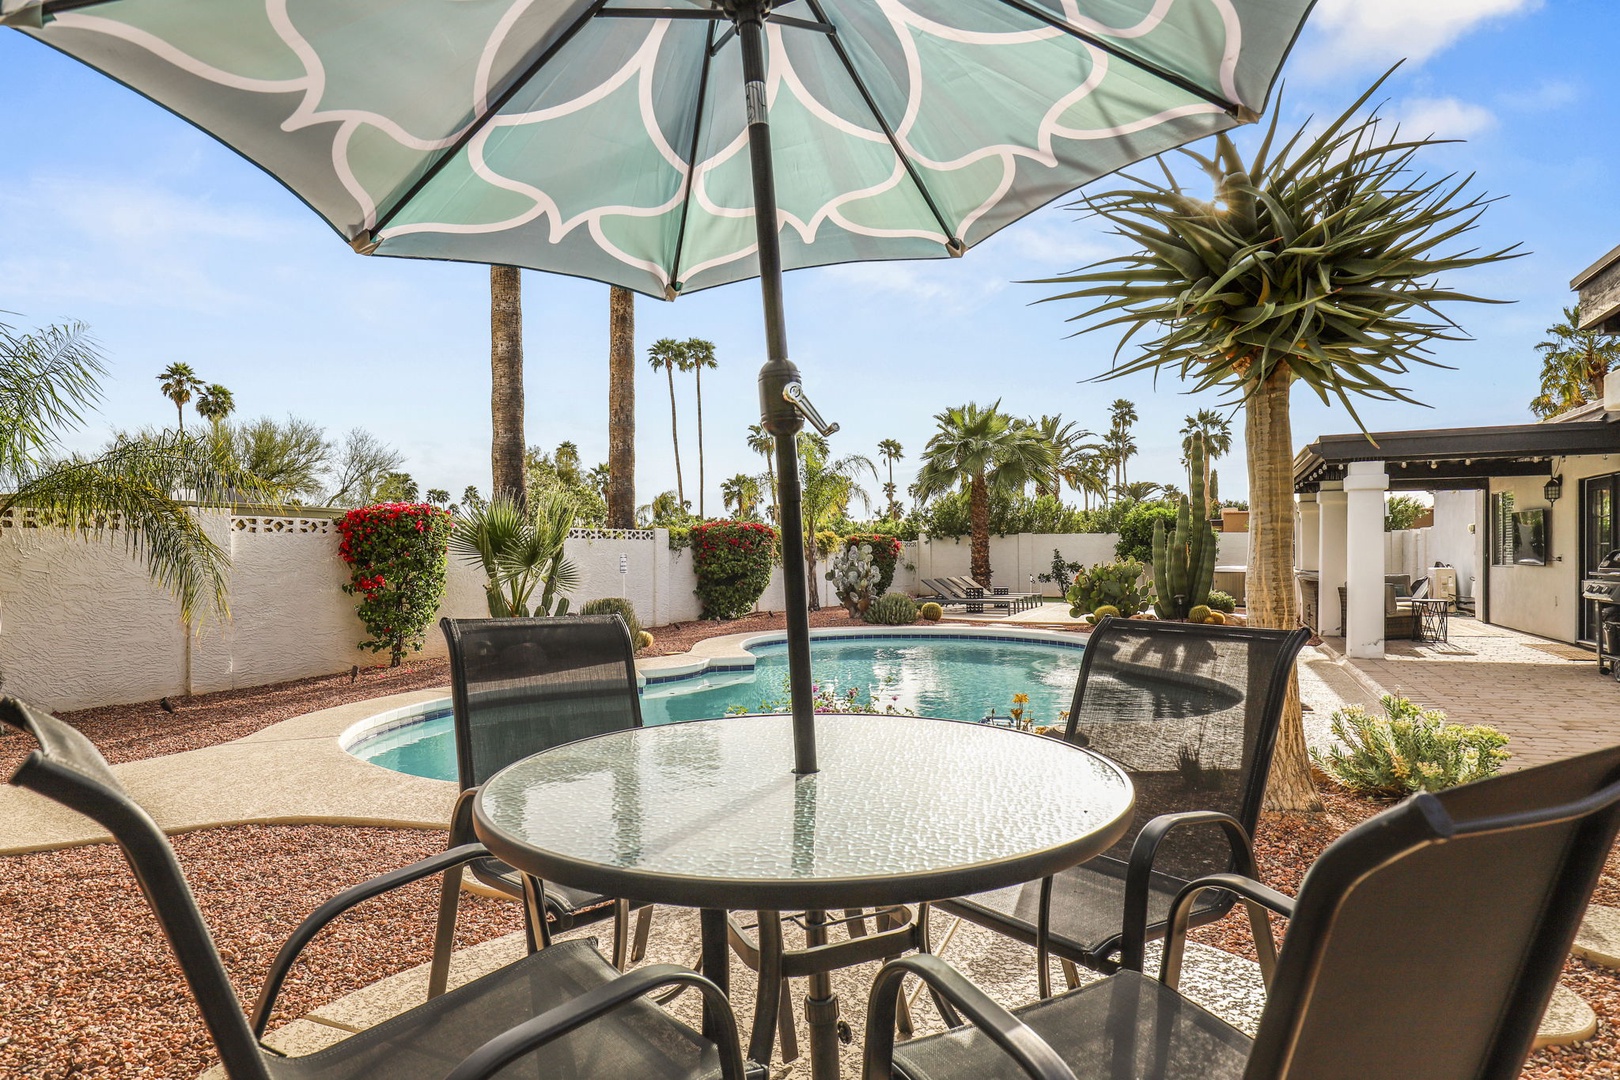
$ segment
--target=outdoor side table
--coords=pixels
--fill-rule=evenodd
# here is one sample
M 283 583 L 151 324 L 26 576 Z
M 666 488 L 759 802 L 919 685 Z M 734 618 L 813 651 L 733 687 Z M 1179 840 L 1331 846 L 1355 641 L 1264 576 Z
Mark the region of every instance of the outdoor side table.
M 1449 615 L 1450 601 L 1437 598 L 1424 598 L 1408 601 L 1413 605 L 1415 638 L 1420 641 L 1445 642 L 1449 641 Z
M 809 911 L 917 903 L 999 888 L 1050 876 L 1099 854 L 1118 840 L 1130 823 L 1135 795 L 1125 771 L 1104 757 L 1055 739 L 985 725 L 905 716 L 818 715 L 819 773 L 794 776 L 790 718 L 776 715 L 735 717 L 632 729 L 566 744 L 511 765 L 487 781 L 475 803 L 475 830 L 492 853 L 536 879 L 640 900 L 703 909 L 704 972 L 727 989 L 726 910 Z

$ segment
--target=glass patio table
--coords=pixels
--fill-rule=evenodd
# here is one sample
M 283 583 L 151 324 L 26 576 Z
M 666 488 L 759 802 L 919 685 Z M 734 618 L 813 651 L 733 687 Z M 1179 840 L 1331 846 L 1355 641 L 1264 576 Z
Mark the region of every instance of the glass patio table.
M 729 962 L 726 910 L 806 911 L 911 904 L 1005 887 L 1045 877 L 1085 861 L 1114 844 L 1129 826 L 1135 794 L 1126 773 L 1108 759 L 1059 740 L 982 724 L 891 715 L 818 715 L 819 773 L 795 776 L 789 716 L 730 717 L 624 730 L 559 746 L 510 765 L 486 782 L 474 805 L 476 835 L 502 860 L 539 880 L 642 901 L 703 909 L 703 971 L 727 990 Z

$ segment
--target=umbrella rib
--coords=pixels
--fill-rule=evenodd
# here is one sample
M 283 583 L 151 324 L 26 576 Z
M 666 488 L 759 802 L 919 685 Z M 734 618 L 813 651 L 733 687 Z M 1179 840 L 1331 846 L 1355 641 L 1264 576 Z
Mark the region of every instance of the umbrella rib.
M 688 158 L 688 172 L 686 188 L 683 198 L 680 224 L 677 234 L 677 244 L 671 268 L 670 287 L 678 290 L 680 283 L 679 268 L 683 251 L 690 204 L 695 177 L 710 67 L 713 55 L 714 25 L 712 21 L 708 29 L 700 76 L 694 121 L 694 126 Z
M 960 254 L 964 247 L 960 239 L 956 236 L 911 160 L 902 148 L 892 127 L 882 115 L 873 96 L 855 68 L 834 27 L 828 38 L 835 52 L 873 117 L 884 133 L 893 150 L 926 203 L 947 240 L 946 247 L 954 254 Z M 832 26 L 818 0 L 808 0 L 808 5 L 818 19 Z
M 541 52 L 480 115 L 476 116 L 455 141 L 441 153 L 416 181 L 379 216 L 373 228 L 363 232 L 356 242 L 374 239 L 410 201 L 416 197 L 442 170 L 533 77 L 546 64 L 605 7 L 607 0 L 595 0 L 555 41 Z
M 50 16 L 62 12 L 95 6 L 105 3 L 112 2 L 112 0 L 47 0 L 40 7 L 42 15 Z
M 1078 28 L 1024 0 L 999 0 L 1005 5 L 1013 8 L 1127 63 L 1202 99 L 1244 122 L 1251 122 L 1258 117 L 1252 110 L 1242 104 L 1229 101 L 1185 77 Z

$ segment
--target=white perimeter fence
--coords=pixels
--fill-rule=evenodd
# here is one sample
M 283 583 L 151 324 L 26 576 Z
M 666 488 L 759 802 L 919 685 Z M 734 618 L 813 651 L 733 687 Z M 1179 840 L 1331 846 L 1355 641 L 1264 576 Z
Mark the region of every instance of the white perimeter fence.
M 140 561 L 125 553 L 121 537 L 92 541 L 51 529 L 21 528 L 13 515 L 0 516 L 0 689 L 46 709 L 65 710 L 246 687 L 324 674 L 377 663 L 383 656 L 355 647 L 364 635 L 352 597 L 340 592 L 349 575 L 339 555 L 335 522 L 323 517 L 202 514 L 205 528 L 231 555 L 229 615 L 185 632 L 176 602 L 151 584 Z M 571 598 L 574 609 L 592 598 L 625 596 L 648 627 L 697 619 L 700 613 L 690 550 L 670 551 L 666 530 L 575 530 L 566 548 L 583 581 Z M 1027 590 L 1030 576 L 1048 572 L 1054 547 L 1084 565 L 1113 560 L 1114 536 L 1107 534 L 1027 534 L 990 539 L 995 584 Z M 919 580 L 968 572 L 969 544 L 965 538 L 905 544 L 892 588 L 916 593 Z M 481 573 L 453 558 L 440 616 L 477 617 L 487 615 Z M 1221 534 L 1220 563 L 1242 565 L 1247 559 L 1247 534 Z M 758 603 L 762 610 L 780 610 L 783 604 L 779 570 Z M 445 643 L 435 625 L 427 634 L 423 656 L 443 656 Z M 826 580 L 820 580 L 823 603 L 835 603 Z M 1055 585 L 1035 585 L 1054 596 Z

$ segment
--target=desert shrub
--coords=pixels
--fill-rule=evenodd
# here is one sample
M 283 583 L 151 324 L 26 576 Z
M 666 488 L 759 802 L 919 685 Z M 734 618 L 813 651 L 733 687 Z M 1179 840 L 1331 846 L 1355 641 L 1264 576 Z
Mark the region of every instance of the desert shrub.
M 1152 589 L 1145 580 L 1145 566 L 1139 561 L 1127 560 L 1113 563 L 1099 564 L 1079 571 L 1066 595 L 1071 607 L 1071 616 L 1076 618 L 1095 611 L 1104 604 L 1116 606 L 1123 616 L 1132 616 L 1146 609 L 1153 601 Z
M 356 611 L 369 636 L 357 645 L 375 652 L 389 651 L 391 666 L 398 666 L 406 650 L 419 651 L 445 591 L 451 518 L 445 510 L 421 503 L 388 503 L 353 509 L 336 523 L 341 537 L 339 555 L 350 568 L 350 582 L 342 587 L 345 593 L 361 597 Z
M 579 615 L 598 615 L 617 614 L 623 619 L 628 629 L 632 641 L 639 650 L 639 637 L 642 631 L 642 627 L 630 601 L 624 598 L 605 597 L 589 601 L 580 608 Z
M 900 540 L 893 535 L 880 532 L 867 533 L 852 533 L 843 537 L 845 548 L 867 545 L 871 548 L 871 559 L 880 572 L 873 595 L 880 596 L 889 591 L 894 578 L 898 557 L 902 548 Z
M 1049 572 L 1038 575 L 1038 581 L 1057 584 L 1060 595 L 1066 594 L 1074 575 L 1084 568 L 1082 563 L 1066 560 L 1063 556 L 1061 550 L 1054 548 Z
M 916 622 L 919 614 L 918 607 L 910 597 L 902 593 L 891 592 L 883 595 L 868 608 L 865 614 L 865 621 L 878 625 L 910 625 Z
M 1315 764 L 1342 786 L 1357 794 L 1380 797 L 1398 797 L 1421 791 L 1437 791 L 1496 774 L 1507 758 L 1507 737 L 1491 727 L 1449 724 L 1439 710 L 1423 710 L 1406 698 L 1384 695 L 1380 700 L 1384 715 L 1372 715 L 1356 704 L 1335 712 L 1330 719 L 1330 731 L 1339 744 L 1325 752 L 1312 751 Z
M 942 618 L 943 614 L 943 609 L 939 603 L 931 601 L 922 604 L 919 610 L 920 617 L 925 621 L 936 622 Z
M 1175 507 L 1159 502 L 1137 504 L 1123 514 L 1117 525 L 1119 537 L 1114 551 L 1120 560 L 1143 562 L 1151 561 L 1152 555 L 1153 525 L 1156 520 L 1164 520 L 1166 533 L 1173 533 L 1176 525 L 1177 512 Z
M 1234 612 L 1237 605 L 1234 597 L 1222 591 L 1216 590 L 1211 590 L 1206 597 L 1206 605 L 1213 610 L 1219 611 L 1225 614 L 1230 614 Z
M 776 531 L 760 523 L 719 520 L 693 526 L 690 532 L 697 583 L 696 593 L 702 601 L 702 617 L 708 619 L 734 619 L 752 610 L 769 582 L 776 540 Z

